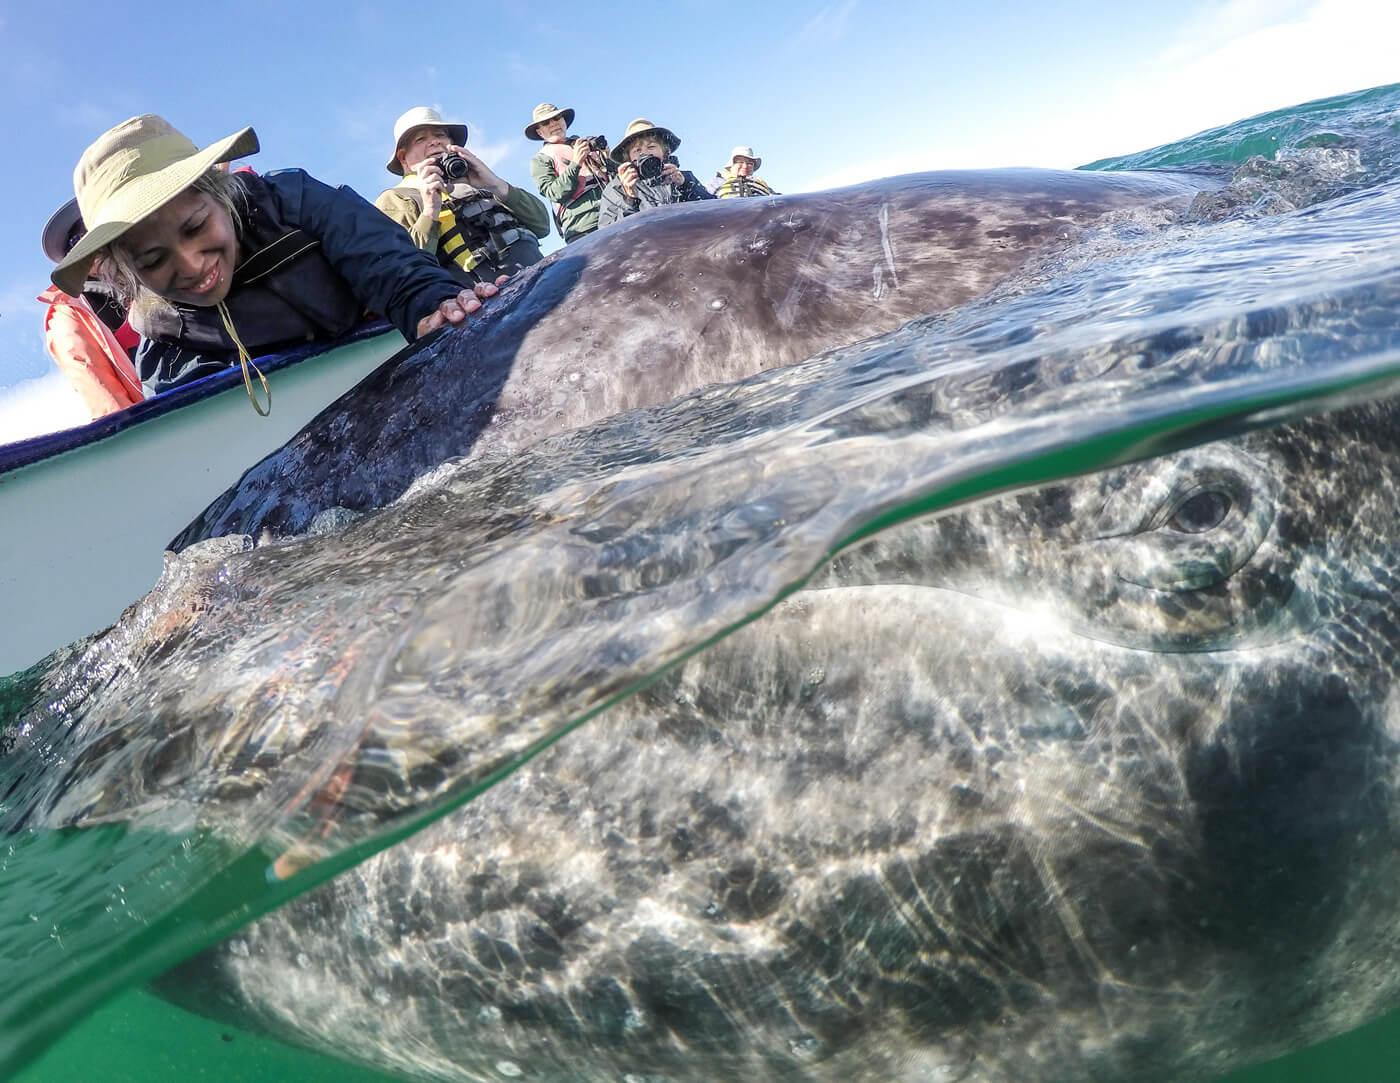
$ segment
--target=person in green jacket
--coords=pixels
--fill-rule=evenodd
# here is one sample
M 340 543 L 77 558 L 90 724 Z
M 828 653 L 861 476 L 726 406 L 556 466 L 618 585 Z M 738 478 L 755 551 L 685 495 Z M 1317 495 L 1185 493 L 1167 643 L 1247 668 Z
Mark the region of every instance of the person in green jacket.
M 381 192 L 374 205 L 407 230 L 418 247 L 436 255 L 440 264 L 465 284 L 490 283 L 536 263 L 542 258 L 538 240 L 549 233 L 549 211 L 537 197 L 504 181 L 467 148 L 467 125 L 445 121 L 435 109 L 417 106 L 399 117 L 394 129 L 395 149 L 385 168 L 404 179 L 401 185 Z
M 607 155 L 607 141 L 601 137 L 570 137 L 567 131 L 575 116 L 575 110 L 542 103 L 533 110 L 531 123 L 524 129 L 525 137 L 545 144 L 531 161 L 531 175 L 541 195 L 554 203 L 555 222 L 565 242 L 569 243 L 594 231 L 598 225 L 599 203 L 602 191 L 610 179 L 611 168 Z

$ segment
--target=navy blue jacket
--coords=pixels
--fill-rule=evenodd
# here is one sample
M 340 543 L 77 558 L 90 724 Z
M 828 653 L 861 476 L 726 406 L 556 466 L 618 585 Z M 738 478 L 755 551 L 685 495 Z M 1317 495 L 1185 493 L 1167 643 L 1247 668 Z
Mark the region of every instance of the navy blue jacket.
M 312 339 L 340 337 L 369 313 L 384 314 L 411 342 L 419 321 L 463 288 L 428 254 L 417 248 L 403 230 L 348 187 L 332 188 L 297 168 L 262 175 L 235 174 L 248 203 L 239 228 L 240 259 L 226 303 L 240 338 L 253 356 L 265 355 Z M 171 304 L 133 315 L 133 324 L 146 338 L 135 360 L 143 382 L 157 392 L 235 364 L 237 355 L 216 308 Z

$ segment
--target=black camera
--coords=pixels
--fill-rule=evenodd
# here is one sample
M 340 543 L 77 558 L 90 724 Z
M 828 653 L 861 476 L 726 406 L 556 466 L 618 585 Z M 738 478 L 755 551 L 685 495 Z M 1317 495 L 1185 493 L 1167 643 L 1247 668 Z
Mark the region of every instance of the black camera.
M 446 152 L 437 156 L 436 160 L 443 173 L 444 177 L 452 181 L 464 181 L 470 173 L 470 166 L 466 159 L 457 153 Z
M 605 154 L 609 148 L 609 143 L 605 136 L 598 135 L 585 137 L 575 137 L 575 149 L 580 153 L 591 151 Z
M 660 177 L 665 163 L 655 155 L 648 154 L 640 157 L 632 163 L 637 170 L 641 179 L 648 181 L 653 181 Z

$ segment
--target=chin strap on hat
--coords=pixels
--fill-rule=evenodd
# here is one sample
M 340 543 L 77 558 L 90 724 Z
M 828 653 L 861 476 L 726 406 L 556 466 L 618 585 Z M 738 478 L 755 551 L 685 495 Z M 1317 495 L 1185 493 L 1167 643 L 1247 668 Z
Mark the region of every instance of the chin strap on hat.
M 220 300 L 216 306 L 225 329 L 237 350 L 246 393 L 255 411 L 261 416 L 269 416 L 272 400 L 270 386 L 266 377 L 253 361 L 235 329 L 226 304 Z M 254 390 L 249 370 L 256 374 L 262 386 L 266 399 L 266 406 L 259 402 Z

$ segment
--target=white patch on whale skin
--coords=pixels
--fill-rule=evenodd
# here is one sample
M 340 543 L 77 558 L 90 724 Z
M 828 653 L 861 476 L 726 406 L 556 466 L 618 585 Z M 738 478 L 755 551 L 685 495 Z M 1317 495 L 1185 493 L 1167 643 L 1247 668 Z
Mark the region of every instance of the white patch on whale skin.
M 884 201 L 881 205 L 878 217 L 880 227 L 881 245 L 890 274 L 894 289 L 899 290 L 899 281 L 896 267 L 892 240 L 889 230 L 889 203 Z

